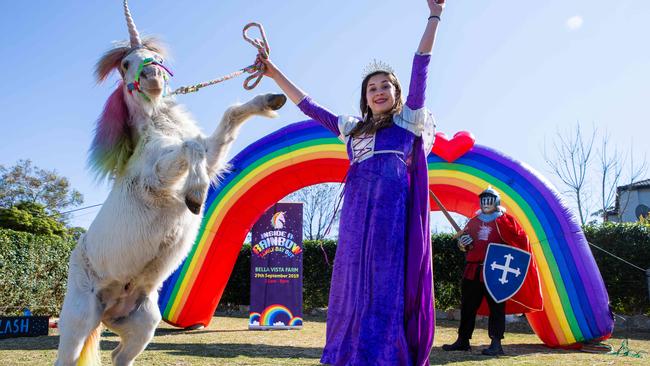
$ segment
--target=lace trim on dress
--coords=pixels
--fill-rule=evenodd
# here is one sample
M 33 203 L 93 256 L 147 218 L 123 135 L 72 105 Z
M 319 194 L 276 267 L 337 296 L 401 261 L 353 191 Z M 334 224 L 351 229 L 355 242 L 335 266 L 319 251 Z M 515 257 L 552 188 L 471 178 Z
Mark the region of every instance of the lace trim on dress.
M 366 134 L 356 137 L 352 137 L 351 146 L 353 156 L 352 163 L 359 162 L 364 160 L 372 156 L 374 152 L 375 140 L 375 134 Z

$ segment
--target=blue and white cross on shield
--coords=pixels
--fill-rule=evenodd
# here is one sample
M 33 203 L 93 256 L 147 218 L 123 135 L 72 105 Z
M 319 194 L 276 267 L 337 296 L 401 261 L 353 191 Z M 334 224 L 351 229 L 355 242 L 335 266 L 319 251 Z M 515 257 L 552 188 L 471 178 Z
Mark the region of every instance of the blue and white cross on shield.
M 483 272 L 485 284 L 489 294 L 493 298 L 496 303 L 504 302 L 516 294 L 522 286 L 528 270 L 531 258 L 531 254 L 518 248 L 502 244 L 489 243 L 483 267 Z

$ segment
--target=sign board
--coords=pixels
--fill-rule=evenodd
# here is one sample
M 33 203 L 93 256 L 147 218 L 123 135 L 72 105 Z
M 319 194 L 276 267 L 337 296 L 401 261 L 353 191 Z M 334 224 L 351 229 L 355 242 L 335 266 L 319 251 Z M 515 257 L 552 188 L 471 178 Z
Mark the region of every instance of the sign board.
M 17 317 L 0 317 L 0 339 L 7 338 L 24 337 L 28 337 L 48 335 L 49 325 L 49 316 L 19 316 Z
M 303 208 L 301 203 L 277 203 L 266 212 L 262 216 L 253 227 L 252 232 L 251 257 L 251 287 L 249 325 L 249 329 L 302 329 L 302 260 L 303 256 L 302 229 L 302 220 Z

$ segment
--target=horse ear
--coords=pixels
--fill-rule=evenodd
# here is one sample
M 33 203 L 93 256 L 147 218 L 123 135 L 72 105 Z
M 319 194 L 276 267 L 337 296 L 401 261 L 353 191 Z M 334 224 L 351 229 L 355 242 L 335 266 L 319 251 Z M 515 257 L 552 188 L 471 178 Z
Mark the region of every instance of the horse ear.
M 121 46 L 112 49 L 106 52 L 98 61 L 96 65 L 95 71 L 95 75 L 98 83 L 104 81 L 110 74 L 115 68 L 122 73 L 120 68 L 120 64 L 123 58 L 127 55 L 131 48 L 125 46 Z
M 120 175 L 124 172 L 127 162 L 133 153 L 134 145 L 130 132 L 129 115 L 124 94 L 124 84 L 120 83 L 117 88 L 108 99 L 105 105 L 102 113 L 96 124 L 94 139 L 90 148 L 89 163 L 90 168 L 94 171 L 99 179 L 107 178 L 114 175 Z

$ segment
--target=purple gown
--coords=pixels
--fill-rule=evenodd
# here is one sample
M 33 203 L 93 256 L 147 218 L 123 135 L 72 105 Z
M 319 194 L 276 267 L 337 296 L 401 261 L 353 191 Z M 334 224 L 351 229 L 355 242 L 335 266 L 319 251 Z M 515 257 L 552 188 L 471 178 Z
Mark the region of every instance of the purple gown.
M 345 140 L 351 164 L 347 177 L 340 220 L 338 245 L 331 282 L 327 319 L 326 342 L 321 362 L 334 365 L 428 365 L 428 357 L 433 341 L 434 316 L 433 311 L 431 257 L 428 226 L 428 205 L 426 167 L 423 148 L 431 147 L 412 131 L 420 130 L 420 135 L 433 136 L 433 126 L 423 134 L 423 126 L 404 128 L 409 119 L 430 117 L 423 108 L 426 71 L 430 55 L 415 55 L 410 88 L 404 113 L 394 116 L 394 121 L 401 121 L 364 138 L 345 138 L 346 134 L 356 121 L 349 117 L 337 117 L 315 103 L 308 96 L 298 105 L 303 112 L 318 121 Z

